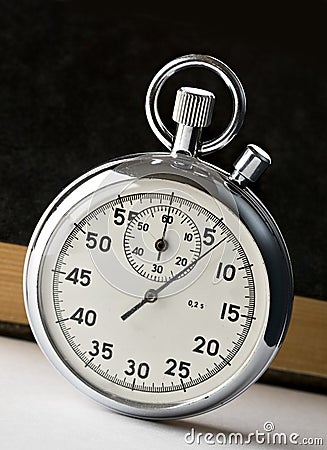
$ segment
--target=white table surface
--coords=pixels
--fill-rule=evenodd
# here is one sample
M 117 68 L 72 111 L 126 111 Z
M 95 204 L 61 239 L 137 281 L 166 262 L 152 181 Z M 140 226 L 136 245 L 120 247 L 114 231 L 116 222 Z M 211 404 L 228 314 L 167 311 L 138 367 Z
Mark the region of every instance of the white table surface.
M 300 448 L 289 442 L 289 434 L 299 433 L 298 442 L 305 438 L 323 437 L 324 445 L 307 445 L 306 448 L 327 448 L 327 397 L 309 393 L 258 384 L 254 385 L 245 393 L 232 402 L 221 408 L 203 415 L 188 419 L 161 422 L 147 421 L 126 417 L 112 412 L 97 404 L 76 390 L 53 368 L 40 351 L 36 344 L 8 338 L 0 337 L 0 450 L 29 450 L 40 449 L 44 450 L 137 449 L 232 448 Z M 220 442 L 232 432 L 241 432 L 245 441 L 249 433 L 263 432 L 265 422 L 273 422 L 275 429 L 269 436 L 273 433 L 286 433 L 288 445 L 274 445 L 266 443 L 260 444 L 253 440 L 247 445 L 234 444 L 225 446 L 217 443 L 216 439 L 217 433 Z M 193 428 L 199 437 L 200 444 L 185 443 L 185 436 Z M 203 440 L 206 433 L 213 433 L 207 437 L 208 443 Z M 193 437 L 187 436 L 190 442 Z

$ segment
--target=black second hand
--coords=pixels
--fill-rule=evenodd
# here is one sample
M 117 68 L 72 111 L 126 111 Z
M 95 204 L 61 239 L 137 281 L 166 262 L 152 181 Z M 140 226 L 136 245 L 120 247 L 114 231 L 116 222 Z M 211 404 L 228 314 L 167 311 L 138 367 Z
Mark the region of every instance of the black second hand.
M 192 267 L 198 263 L 199 261 L 216 248 L 224 241 L 226 240 L 228 236 L 226 236 L 226 237 L 222 239 L 211 248 L 204 253 L 196 260 L 191 263 L 183 269 L 162 285 L 157 289 L 151 289 L 151 291 L 157 295 L 169 285 Z M 121 316 L 121 320 L 125 320 L 129 317 L 135 312 L 139 309 L 145 304 L 149 302 L 153 302 L 153 300 L 148 300 L 145 295 L 143 299 L 137 304 L 128 311 Z

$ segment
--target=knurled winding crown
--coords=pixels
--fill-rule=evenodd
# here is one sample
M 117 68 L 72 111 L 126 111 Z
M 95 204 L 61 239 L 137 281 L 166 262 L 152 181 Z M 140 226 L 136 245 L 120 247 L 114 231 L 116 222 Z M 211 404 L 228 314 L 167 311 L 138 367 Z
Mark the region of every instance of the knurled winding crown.
M 209 91 L 190 87 L 182 87 L 177 91 L 175 103 L 172 117 L 175 122 L 188 126 L 201 128 L 210 126 L 215 100 L 214 94 Z

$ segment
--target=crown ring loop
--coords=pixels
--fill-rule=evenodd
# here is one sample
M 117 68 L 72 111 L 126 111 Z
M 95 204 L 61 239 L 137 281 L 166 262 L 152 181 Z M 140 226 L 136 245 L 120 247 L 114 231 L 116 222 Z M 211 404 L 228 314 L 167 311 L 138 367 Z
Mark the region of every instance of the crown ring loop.
M 246 108 L 246 99 L 243 87 L 237 76 L 229 67 L 219 60 L 213 57 L 205 55 L 190 54 L 175 59 L 163 67 L 155 76 L 150 84 L 147 93 L 145 106 L 147 119 L 152 130 L 157 137 L 168 149 L 172 149 L 174 137 L 162 122 L 158 109 L 158 99 L 161 89 L 166 81 L 173 75 L 182 70 L 189 68 L 206 68 L 210 70 L 220 77 L 225 83 L 231 93 L 233 101 L 232 115 L 229 123 L 225 130 L 217 137 L 202 143 L 201 147 L 198 151 L 198 154 L 206 154 L 222 148 L 228 144 L 235 136 L 241 127 L 245 116 Z

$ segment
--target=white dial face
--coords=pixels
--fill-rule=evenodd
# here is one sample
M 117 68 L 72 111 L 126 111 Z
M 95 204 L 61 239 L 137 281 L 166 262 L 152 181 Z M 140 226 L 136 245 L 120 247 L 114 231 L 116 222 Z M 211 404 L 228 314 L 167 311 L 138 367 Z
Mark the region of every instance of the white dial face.
M 188 184 L 169 180 L 144 178 L 133 182 L 112 184 L 79 202 L 62 218 L 47 244 L 39 273 L 39 305 L 43 323 L 49 338 L 61 359 L 85 383 L 104 395 L 127 404 L 145 404 L 172 405 L 203 398 L 223 387 L 246 366 L 265 330 L 269 308 L 269 288 L 266 270 L 261 254 L 252 236 L 231 209 L 201 190 Z

